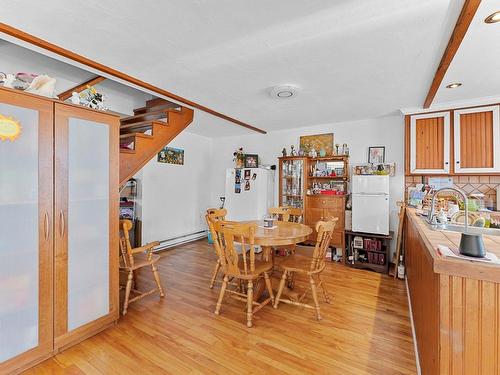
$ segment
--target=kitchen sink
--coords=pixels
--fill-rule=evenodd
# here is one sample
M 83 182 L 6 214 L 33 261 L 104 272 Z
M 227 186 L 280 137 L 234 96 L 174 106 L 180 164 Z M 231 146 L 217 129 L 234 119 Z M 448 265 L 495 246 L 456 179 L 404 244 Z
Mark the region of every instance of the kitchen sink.
M 427 216 L 420 216 L 420 218 L 427 227 L 432 230 L 437 231 L 448 231 L 461 233 L 465 233 L 465 228 L 463 225 L 447 223 L 445 224 L 430 224 L 427 220 Z M 500 236 L 500 229 L 493 228 L 489 228 L 475 227 L 468 225 L 468 233 L 475 234 L 479 234 L 496 236 Z

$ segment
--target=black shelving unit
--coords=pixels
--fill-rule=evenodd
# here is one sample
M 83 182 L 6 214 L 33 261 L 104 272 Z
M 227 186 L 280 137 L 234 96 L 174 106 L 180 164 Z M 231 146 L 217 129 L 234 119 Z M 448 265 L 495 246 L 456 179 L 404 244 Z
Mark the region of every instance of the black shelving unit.
M 390 244 L 395 232 L 390 231 L 389 235 L 385 235 L 347 231 L 345 232 L 346 240 L 346 255 L 343 260 L 345 264 L 354 268 L 365 269 L 369 269 L 376 272 L 388 274 L 389 273 L 390 253 Z M 354 237 L 361 237 L 363 240 L 363 248 L 354 249 L 353 244 Z M 380 247 L 374 246 L 365 246 L 365 240 L 370 240 L 376 243 L 380 243 Z

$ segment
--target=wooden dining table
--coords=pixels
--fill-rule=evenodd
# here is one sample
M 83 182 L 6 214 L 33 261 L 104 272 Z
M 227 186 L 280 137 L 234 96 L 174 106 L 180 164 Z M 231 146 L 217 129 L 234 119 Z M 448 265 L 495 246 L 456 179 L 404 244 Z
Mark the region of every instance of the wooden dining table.
M 274 221 L 273 228 L 264 228 L 264 221 L 248 221 L 244 223 L 255 223 L 257 226 L 254 236 L 255 244 L 261 246 L 263 250 L 263 257 L 266 261 L 272 258 L 272 248 L 275 247 L 291 245 L 306 241 L 312 230 L 309 226 L 299 223 L 278 221 Z
M 312 232 L 312 228 L 306 225 L 292 222 L 274 221 L 273 228 L 264 228 L 264 221 L 245 221 L 250 224 L 255 223 L 257 226 L 254 236 L 255 244 L 261 246 L 263 250 L 263 259 L 267 261 L 271 259 L 274 263 L 274 258 L 272 252 L 273 247 L 275 247 L 291 245 L 306 241 L 308 237 Z M 259 300 L 265 289 L 264 281 L 260 280 L 256 285 L 254 289 L 254 300 Z

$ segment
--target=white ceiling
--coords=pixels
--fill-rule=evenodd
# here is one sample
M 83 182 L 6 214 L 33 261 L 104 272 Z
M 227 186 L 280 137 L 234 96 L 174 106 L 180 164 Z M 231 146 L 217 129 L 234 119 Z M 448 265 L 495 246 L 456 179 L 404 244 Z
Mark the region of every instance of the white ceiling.
M 475 98 L 494 97 L 500 96 L 500 23 L 492 24 L 483 23 L 485 18 L 496 11 L 500 11 L 500 0 L 483 0 L 450 66 L 447 71 L 433 103 L 433 107 L 445 102 L 463 101 Z M 462 86 L 455 89 L 448 89 L 444 86 L 455 82 L 462 82 Z
M 71 2 L 59 0 L 45 2 L 2 0 L 1 21 L 165 89 L 263 129 L 272 130 L 383 116 L 403 107 L 422 105 L 464 0 L 252 0 L 180 0 L 139 2 L 128 0 Z M 198 111 L 196 125 L 191 131 L 213 136 L 241 134 L 248 132 Z M 299 96 L 293 100 L 275 101 L 266 94 L 269 87 L 281 83 L 292 83 L 302 87 Z

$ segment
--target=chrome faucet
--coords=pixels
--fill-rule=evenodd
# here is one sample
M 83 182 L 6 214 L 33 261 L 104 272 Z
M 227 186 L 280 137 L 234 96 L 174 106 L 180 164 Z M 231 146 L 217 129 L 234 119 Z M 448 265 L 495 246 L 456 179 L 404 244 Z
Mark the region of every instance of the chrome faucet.
M 464 223 L 464 232 L 467 233 L 468 231 L 468 202 L 466 193 L 462 190 L 458 188 L 452 187 L 444 187 L 435 191 L 432 198 L 431 204 L 431 208 L 428 215 L 428 222 L 431 224 L 436 224 L 434 220 L 436 219 L 435 214 L 434 206 L 435 204 L 435 200 L 438 195 L 438 193 L 445 190 L 449 190 L 454 191 L 460 194 L 462 197 L 464 205 L 465 216 Z

